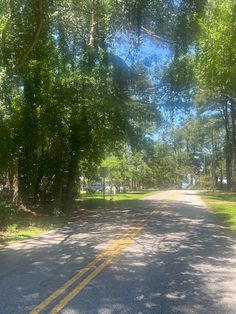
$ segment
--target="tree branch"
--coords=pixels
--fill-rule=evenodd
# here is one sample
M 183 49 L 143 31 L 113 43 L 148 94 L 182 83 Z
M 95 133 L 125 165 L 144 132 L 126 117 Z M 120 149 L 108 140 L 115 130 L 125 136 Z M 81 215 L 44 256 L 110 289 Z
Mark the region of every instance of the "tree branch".
M 25 63 L 30 54 L 31 53 L 38 42 L 39 38 L 43 25 L 43 10 L 42 1 L 44 0 L 38 0 L 38 5 L 39 13 L 37 25 L 37 28 L 32 42 L 28 48 L 21 57 L 13 69 L 13 70 L 18 71 Z
M 174 41 L 170 41 L 169 39 L 165 38 L 162 37 L 157 35 L 153 32 L 147 29 L 142 26 L 141 29 L 141 33 L 143 33 L 151 37 L 159 42 L 163 42 L 169 44 L 174 44 Z
M 220 95 L 227 98 L 233 102 L 234 103 L 236 103 L 236 97 L 228 94 L 226 93 L 222 93 L 221 91 Z

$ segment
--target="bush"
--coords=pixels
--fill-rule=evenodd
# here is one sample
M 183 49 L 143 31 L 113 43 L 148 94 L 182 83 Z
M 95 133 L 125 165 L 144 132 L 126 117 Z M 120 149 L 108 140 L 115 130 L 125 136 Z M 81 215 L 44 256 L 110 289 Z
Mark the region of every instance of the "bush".
M 10 202 L 6 201 L 2 201 L 0 204 L 0 226 L 2 227 L 8 223 L 17 215 L 18 211 L 15 205 Z

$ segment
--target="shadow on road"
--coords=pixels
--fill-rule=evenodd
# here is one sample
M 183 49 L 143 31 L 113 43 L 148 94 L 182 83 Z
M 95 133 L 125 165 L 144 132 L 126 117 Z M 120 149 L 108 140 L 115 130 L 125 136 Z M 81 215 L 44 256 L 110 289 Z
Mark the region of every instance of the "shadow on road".
M 178 199 L 162 209 L 160 215 L 155 217 L 142 232 L 107 268 L 84 289 L 78 297 L 68 305 L 69 313 L 195 313 L 236 313 L 236 244 L 224 226 L 220 225 L 216 217 L 211 214 L 200 204 L 195 204 L 191 192 L 186 191 L 181 194 L 182 199 Z M 56 233 L 50 233 L 46 236 L 26 241 L 22 244 L 7 248 L 0 253 L 2 269 L 0 273 L 0 288 L 2 292 L 0 299 L 0 306 L 4 305 L 8 297 L 9 292 L 3 286 L 9 286 L 15 301 L 6 307 L 6 313 L 24 313 L 50 294 L 90 261 L 111 243 L 117 235 L 127 230 L 134 224 L 145 216 L 147 212 L 160 206 L 160 200 L 147 200 L 128 203 L 120 209 L 118 205 L 112 209 L 94 213 L 85 219 L 80 216 L 74 216 L 70 224 Z

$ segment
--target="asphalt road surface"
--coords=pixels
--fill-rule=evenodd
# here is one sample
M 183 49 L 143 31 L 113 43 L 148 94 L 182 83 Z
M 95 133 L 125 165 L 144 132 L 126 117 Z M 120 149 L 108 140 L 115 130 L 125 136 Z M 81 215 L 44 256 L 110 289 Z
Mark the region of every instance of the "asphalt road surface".
M 84 313 L 88 314 L 133 313 L 141 314 L 148 313 L 182 313 L 186 314 L 197 313 L 217 313 L 221 314 L 236 313 L 236 242 L 225 227 L 221 225 L 215 216 L 210 213 L 194 191 L 166 191 L 138 202 L 135 206 L 129 206 L 104 210 L 76 217 L 64 228 L 12 245 L 0 250 L 0 314 L 29 313 L 60 313 L 67 314 Z

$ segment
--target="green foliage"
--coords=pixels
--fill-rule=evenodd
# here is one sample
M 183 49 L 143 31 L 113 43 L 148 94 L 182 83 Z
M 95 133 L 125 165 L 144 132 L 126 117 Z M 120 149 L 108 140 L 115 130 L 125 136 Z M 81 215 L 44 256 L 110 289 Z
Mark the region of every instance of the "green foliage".
M 108 157 L 103 161 L 102 166 L 107 167 L 108 169 L 108 178 L 112 183 L 119 187 L 120 186 L 126 187 L 132 190 L 136 190 L 140 188 L 148 187 L 152 186 L 152 171 L 148 164 L 146 160 L 147 152 L 143 151 L 135 152 L 130 151 L 132 150 L 125 148 L 122 153 L 120 152 L 119 156 L 113 156 Z
M 193 68 L 193 57 L 190 55 L 185 55 L 187 56 L 182 56 L 173 60 L 168 67 L 165 73 L 164 74 L 162 81 L 163 85 L 167 87 L 171 91 L 177 93 L 183 92 L 187 94 L 188 93 L 189 93 L 191 89 L 194 85 L 194 80 L 193 82 L 194 77 Z
M 141 33 L 153 34 L 155 38 L 173 47 L 175 58 L 164 73 L 159 92 L 162 93 L 162 103 L 165 107 L 183 103 L 183 99 L 186 95 L 191 99 L 195 82 L 208 90 L 234 93 L 235 68 L 230 63 L 234 64 L 234 8 L 231 0 L 224 7 L 218 2 L 209 1 L 204 15 L 205 0 L 184 1 L 101 1 L 97 0 L 75 1 L 55 0 L 57 1 L 39 0 L 32 6 L 32 1 L 11 0 L 13 1 L 1 1 L 0 24 L 1 41 L 0 66 L 0 172 L 9 183 L 13 192 L 13 201 L 18 205 L 22 203 L 31 206 L 37 203 L 47 204 L 51 209 L 56 208 L 60 211 L 66 208 L 75 195 L 81 175 L 90 177 L 109 152 L 110 157 L 103 162 L 110 170 L 111 180 L 120 185 L 127 185 L 131 187 L 159 185 L 166 186 L 167 184 L 179 186 L 186 171 L 196 174 L 201 168 L 197 158 L 205 140 L 197 135 L 198 145 L 194 133 L 204 134 L 196 124 L 192 131 L 191 123 L 181 130 L 176 130 L 176 137 L 171 144 L 157 143 L 156 147 L 145 151 L 143 143 L 147 142 L 147 136 L 154 132 L 161 121 L 161 114 L 157 107 L 159 100 L 159 93 L 155 104 L 150 94 L 152 83 L 145 68 L 137 63 L 133 66 L 128 66 L 125 61 L 115 55 L 113 37 L 118 32 L 129 32 L 134 38 L 134 46 L 139 42 Z M 196 58 L 192 57 L 194 49 L 189 49 L 199 33 L 199 21 L 201 17 L 201 29 Z M 222 45 L 223 37 L 227 35 L 226 46 Z M 227 66 L 224 67 L 223 59 L 227 59 Z M 118 150 L 122 151 L 118 156 L 114 155 Z M 124 146 L 129 147 L 127 151 L 122 150 Z M 211 37 L 216 44 L 214 48 Z M 195 72 L 196 81 L 193 78 Z
M 215 93 L 228 93 L 231 95 L 235 95 L 235 85 L 236 73 L 235 69 L 236 63 L 236 42 L 235 38 L 236 20 L 236 10 L 234 0 L 228 1 L 209 1 L 206 9 L 206 13 L 201 22 L 201 34 L 199 39 L 197 48 L 196 71 L 196 76 L 203 89 L 210 90 Z
M 8 226 L 7 227 L 6 231 L 10 233 L 15 233 L 17 230 L 17 224 L 12 224 Z
M 15 206 L 11 203 L 7 201 L 2 201 L 4 202 L 0 202 L 0 226 L 2 227 L 4 226 L 14 218 L 17 214 L 17 210 L 16 206 Z
M 18 204 L 23 203 L 30 205 L 40 202 L 55 203 L 52 207 L 63 208 L 73 198 L 80 175 L 88 174 L 98 166 L 104 157 L 105 150 L 114 150 L 121 144 L 128 143 L 132 146 L 140 145 L 145 135 L 153 130 L 160 119 L 160 114 L 153 104 L 149 103 L 145 90 L 148 80 L 144 70 L 131 69 L 119 58 L 112 53 L 110 36 L 116 29 L 121 13 L 127 21 L 126 4 L 122 2 L 122 11 L 117 17 L 117 3 L 109 1 L 87 1 L 80 3 L 73 1 L 49 1 L 39 0 L 33 7 L 30 1 L 13 0 L 10 6 L 6 5 L 1 16 L 1 24 L 2 40 L 0 60 L 1 72 L 0 129 L 2 136 L 0 142 L 1 172 L 7 177 L 13 190 L 14 201 Z
M 221 124 L 220 128 L 224 128 L 225 145 L 224 156 L 226 163 L 226 172 L 228 189 L 236 190 L 236 152 L 235 148 L 236 138 L 236 130 L 235 125 L 236 121 L 235 110 L 236 99 L 235 97 L 236 93 L 235 84 L 236 78 L 235 74 L 236 64 L 236 39 L 235 35 L 236 23 L 236 10 L 235 1 L 209 1 L 207 5 L 205 14 L 202 18 L 200 23 L 201 31 L 196 47 L 195 68 L 195 76 L 198 87 L 195 101 L 202 112 L 211 111 L 219 113 L 217 119 Z
M 52 215 L 56 217 L 63 217 L 64 215 L 64 213 L 58 208 L 54 208 L 52 212 Z
M 160 140 L 155 143 L 155 152 L 151 160 L 152 177 L 154 178 L 155 185 L 165 187 L 181 187 L 183 182 L 185 182 L 191 185 L 195 182 L 195 187 L 214 187 L 219 186 L 219 181 L 222 181 L 221 188 L 223 187 L 223 180 L 226 174 L 224 155 L 224 133 L 221 128 L 219 122 L 211 117 L 204 117 L 195 115 L 186 119 L 179 125 L 165 132 L 165 140 Z
M 186 165 L 188 161 L 186 162 L 187 157 L 185 153 L 178 151 L 174 151 L 172 145 L 164 142 L 158 141 L 155 146 L 155 150 L 153 163 L 152 168 L 154 175 L 155 182 L 155 186 L 163 188 L 176 187 L 180 188 L 183 180 L 183 178 L 186 173 Z

